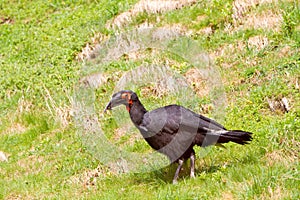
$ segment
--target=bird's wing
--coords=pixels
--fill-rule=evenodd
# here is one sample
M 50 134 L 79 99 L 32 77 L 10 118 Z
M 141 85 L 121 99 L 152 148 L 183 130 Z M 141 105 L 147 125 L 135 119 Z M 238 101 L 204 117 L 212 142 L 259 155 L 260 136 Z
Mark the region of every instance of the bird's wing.
M 178 106 L 180 111 L 179 114 L 177 110 L 177 116 L 180 116 L 180 126 L 195 130 L 200 131 L 211 131 L 226 130 L 225 127 L 213 120 L 209 118 L 202 115 L 196 113 L 188 109 L 181 106 Z
M 181 106 L 175 105 L 172 105 L 159 108 L 145 114 L 144 117 L 143 122 L 140 127 L 149 133 L 155 134 L 159 132 L 162 132 L 170 134 L 175 134 L 179 131 L 198 132 L 204 132 L 222 130 L 226 130 L 222 125 L 213 120 L 201 115 L 197 114 L 192 111 Z
M 213 130 L 226 130 L 226 128 L 222 125 L 215 121 L 209 118 L 199 114 L 194 113 L 195 117 L 199 119 L 200 120 L 199 123 L 199 127 L 203 127 Z

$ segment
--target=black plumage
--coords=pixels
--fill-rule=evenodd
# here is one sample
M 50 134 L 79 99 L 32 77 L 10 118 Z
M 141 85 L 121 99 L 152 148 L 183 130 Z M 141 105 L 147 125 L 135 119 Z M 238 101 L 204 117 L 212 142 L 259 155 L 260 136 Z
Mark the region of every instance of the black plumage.
M 169 158 L 172 163 L 175 162 L 179 163 L 173 179 L 173 184 L 177 181 L 179 173 L 183 164 L 184 160 L 190 159 L 191 165 L 190 176 L 194 178 L 195 158 L 195 153 L 193 147 L 196 145 L 204 147 L 211 145 L 226 143 L 231 141 L 242 145 L 246 144 L 252 140 L 252 133 L 239 130 L 228 130 L 220 124 L 213 120 L 201 115 L 195 113 L 188 109 L 178 105 L 171 105 L 159 108 L 151 111 L 147 111 L 139 100 L 137 94 L 128 90 L 123 90 L 114 94 L 111 100 L 106 106 L 105 111 L 122 104 L 126 106 L 133 124 L 138 128 L 144 138 L 151 147 Z

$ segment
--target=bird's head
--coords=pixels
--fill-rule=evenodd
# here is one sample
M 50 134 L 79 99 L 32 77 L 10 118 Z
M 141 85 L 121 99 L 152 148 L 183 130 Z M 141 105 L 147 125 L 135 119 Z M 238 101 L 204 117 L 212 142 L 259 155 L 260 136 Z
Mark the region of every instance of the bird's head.
M 113 95 L 110 101 L 105 108 L 104 112 L 108 111 L 106 110 L 111 110 L 113 108 L 120 105 L 125 105 L 128 110 L 131 106 L 132 106 L 133 102 L 137 100 L 137 96 L 133 91 L 127 90 L 123 90 L 113 94 Z

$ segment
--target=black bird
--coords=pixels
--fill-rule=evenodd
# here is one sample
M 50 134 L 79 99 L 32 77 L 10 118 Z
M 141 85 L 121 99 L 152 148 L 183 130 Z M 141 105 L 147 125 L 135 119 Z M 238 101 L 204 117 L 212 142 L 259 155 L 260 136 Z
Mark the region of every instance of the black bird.
M 156 109 L 152 111 L 147 111 L 139 100 L 137 94 L 129 90 L 123 90 L 114 94 L 103 112 L 119 105 L 125 105 L 128 112 L 133 123 L 139 130 L 144 138 L 151 147 L 161 153 L 165 154 L 170 159 L 171 163 L 177 162 L 179 164 L 176 171 L 173 179 L 173 183 L 177 183 L 178 176 L 184 161 L 190 158 L 190 176 L 195 177 L 194 171 L 195 167 L 195 153 L 192 147 L 196 145 L 204 147 L 211 145 L 219 145 L 223 143 L 234 142 L 242 145 L 246 144 L 252 140 L 252 133 L 239 130 L 227 130 L 220 124 L 213 120 L 201 115 L 197 114 L 190 110 L 178 105 L 170 105 Z

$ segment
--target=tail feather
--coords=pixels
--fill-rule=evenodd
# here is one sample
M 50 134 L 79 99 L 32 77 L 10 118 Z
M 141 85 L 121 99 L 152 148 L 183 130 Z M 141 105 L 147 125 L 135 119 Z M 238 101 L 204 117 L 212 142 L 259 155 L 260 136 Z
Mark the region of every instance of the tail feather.
M 218 131 L 213 131 L 207 132 L 205 138 L 200 142 L 198 142 L 198 145 L 204 146 L 214 145 L 218 144 L 219 145 L 223 143 L 233 142 L 241 145 L 248 144 L 252 139 L 252 134 L 253 133 L 244 131 L 238 130 L 222 130 Z
M 252 140 L 252 134 L 253 133 L 239 130 L 231 130 L 220 134 L 220 138 L 219 136 L 217 143 L 221 143 L 234 142 L 242 145 L 247 144 Z

